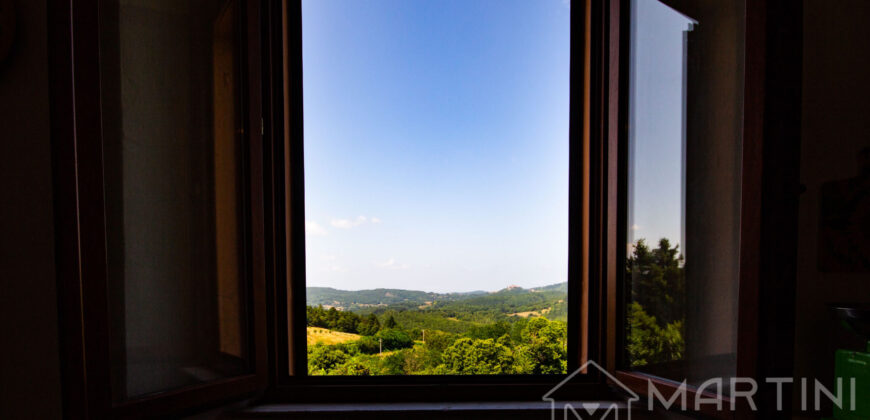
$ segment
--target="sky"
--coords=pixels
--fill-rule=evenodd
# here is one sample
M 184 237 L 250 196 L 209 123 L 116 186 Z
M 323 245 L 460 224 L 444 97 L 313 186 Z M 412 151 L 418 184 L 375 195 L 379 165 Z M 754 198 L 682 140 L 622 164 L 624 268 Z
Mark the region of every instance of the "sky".
M 356 290 L 382 287 L 443 292 L 498 290 L 511 285 L 534 287 L 567 281 L 569 50 L 569 1 L 560 0 L 303 0 L 303 58 L 306 254 L 307 285 Z M 640 217 L 636 222 L 647 228 L 653 224 Z
M 567 280 L 569 7 L 564 0 L 303 0 L 303 56 L 306 252 L 307 285 L 353 290 L 383 287 L 445 292 L 500 289 L 513 284 L 529 287 L 558 283 Z
M 629 122 L 630 154 L 629 243 L 645 238 L 649 245 L 656 246 L 660 238 L 668 238 L 672 245 L 679 245 L 683 252 L 684 180 L 684 74 L 684 35 L 693 21 L 656 0 L 633 0 L 630 57 L 630 113 Z

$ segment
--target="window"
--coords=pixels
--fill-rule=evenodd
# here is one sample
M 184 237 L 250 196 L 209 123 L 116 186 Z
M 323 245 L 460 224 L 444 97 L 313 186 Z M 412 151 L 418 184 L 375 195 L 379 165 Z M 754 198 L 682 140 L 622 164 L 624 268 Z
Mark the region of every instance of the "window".
M 176 413 L 218 398 L 244 396 L 264 387 L 266 377 L 262 181 L 262 143 L 259 104 L 259 58 L 250 46 L 259 44 L 257 3 L 232 0 L 163 2 L 102 0 L 77 2 L 70 11 L 57 6 L 52 15 L 72 26 L 53 35 L 60 52 L 75 39 L 77 49 L 58 54 L 53 90 L 54 144 L 58 222 L 58 280 L 66 358 L 65 408 L 68 415 L 99 418 Z
M 577 325 L 567 325 L 569 307 L 581 303 L 568 301 L 570 5 L 566 2 L 412 1 L 302 0 L 302 61 L 303 65 L 307 334 L 308 375 L 396 375 L 567 374 L 567 334 L 581 331 Z
M 693 385 L 706 376 L 757 376 L 777 365 L 782 348 L 759 339 L 762 333 L 790 344 L 780 316 L 760 309 L 760 299 L 782 300 L 792 259 L 762 246 L 788 236 L 790 160 L 772 160 L 770 151 L 789 151 L 787 126 L 793 112 L 782 98 L 790 79 L 767 76 L 765 57 L 796 65 L 788 50 L 767 51 L 758 39 L 781 40 L 799 20 L 777 21 L 776 30 L 743 16 L 774 16 L 789 6 L 737 2 L 703 5 L 673 0 L 442 2 L 258 1 L 164 2 L 86 0 L 50 3 L 52 134 L 59 307 L 62 325 L 65 411 L 72 417 L 170 416 L 259 393 L 274 401 L 535 400 L 591 359 L 637 391 L 650 379 L 672 385 L 684 377 Z M 560 390 L 570 399 L 614 398 L 602 373 L 587 369 Z M 309 326 L 326 339 L 355 342 L 342 347 L 312 346 L 336 363 L 309 364 Z M 486 363 L 465 363 L 471 353 L 487 353 Z M 517 364 L 530 354 L 552 358 Z
M 726 383 L 735 375 L 739 256 L 741 135 L 742 52 L 716 38 L 708 28 L 739 34 L 743 9 L 736 3 L 696 12 L 692 18 L 657 0 L 633 0 L 631 6 L 628 173 L 628 243 L 625 274 L 626 300 L 626 366 L 698 386 L 710 377 L 723 377 Z
M 238 47 L 239 5 L 236 1 L 176 2 L 161 4 L 102 1 L 101 70 L 105 76 L 102 88 L 105 110 L 103 117 L 106 180 L 108 272 L 113 399 L 121 400 L 251 372 L 249 361 L 250 321 L 246 309 L 250 295 L 249 246 L 244 234 L 250 230 L 244 217 L 249 199 L 246 189 L 245 158 Z

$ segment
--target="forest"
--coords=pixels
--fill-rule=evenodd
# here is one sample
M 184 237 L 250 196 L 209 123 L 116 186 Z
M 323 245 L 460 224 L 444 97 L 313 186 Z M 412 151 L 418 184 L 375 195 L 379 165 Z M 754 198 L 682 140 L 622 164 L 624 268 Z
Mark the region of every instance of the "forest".
M 528 289 L 512 286 L 499 291 L 443 294 L 395 289 L 379 289 L 350 292 L 327 288 L 309 288 L 307 313 L 308 333 L 308 375 L 460 375 L 483 374 L 567 374 L 567 282 L 544 287 Z M 665 363 L 681 359 L 684 353 L 685 287 L 682 260 L 676 248 L 663 238 L 656 248 L 650 248 L 642 239 L 634 245 L 626 265 L 626 286 L 631 292 L 626 307 L 626 352 L 630 365 L 635 366 Z

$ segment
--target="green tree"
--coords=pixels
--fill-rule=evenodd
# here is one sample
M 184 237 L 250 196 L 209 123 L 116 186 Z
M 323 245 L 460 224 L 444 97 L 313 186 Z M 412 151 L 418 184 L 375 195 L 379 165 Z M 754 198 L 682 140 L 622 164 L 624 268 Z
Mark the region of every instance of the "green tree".
M 380 346 L 378 339 L 372 336 L 364 336 L 356 342 L 358 348 L 361 353 L 366 354 L 378 354 Z
M 683 261 L 677 246 L 671 246 L 669 240 L 662 238 L 655 249 L 649 248 L 643 239 L 638 240 L 626 264 L 626 279 L 631 298 L 627 310 L 627 336 L 626 351 L 632 366 L 663 363 L 682 359 L 685 347 L 684 336 L 684 326 L 686 311 L 685 273 Z
M 316 375 L 322 375 L 329 374 L 335 367 L 344 363 L 348 360 L 348 355 L 342 351 L 333 346 L 317 345 L 309 350 L 308 355 L 308 360 L 309 374 Z
M 490 339 L 482 340 L 465 337 L 459 339 L 444 351 L 442 359 L 445 367 L 449 372 L 456 374 L 504 374 L 515 373 L 513 356 L 509 348 Z
M 395 319 L 393 315 L 391 314 L 387 319 L 384 324 L 384 328 L 389 329 L 393 329 L 398 327 L 398 324 Z
M 381 374 L 388 375 L 401 375 L 405 374 L 405 360 L 406 356 L 403 350 L 389 355 L 383 358 L 381 372 Z
M 360 359 L 361 358 L 354 358 L 349 360 L 335 369 L 334 374 L 338 375 L 355 376 L 370 376 L 373 374 L 371 368 Z
M 376 315 L 370 314 L 359 323 L 358 330 L 360 335 L 367 336 L 371 336 L 376 334 L 380 329 L 380 323 Z
M 632 366 L 642 366 L 650 364 L 657 364 L 682 359 L 685 345 L 682 333 L 683 324 L 680 320 L 667 324 L 663 327 L 659 325 L 655 317 L 647 314 L 641 304 L 636 301 L 629 304 L 627 320 L 630 333 L 626 345 L 626 349 Z
M 456 335 L 438 330 L 426 330 L 425 345 L 430 348 L 439 352 L 443 352 L 448 347 L 454 343 L 456 339 Z
M 395 329 L 383 329 L 376 334 L 375 338 L 382 340 L 383 351 L 402 349 L 412 347 L 414 343 L 409 334 L 403 331 Z
M 480 339 L 485 339 L 489 338 L 496 339 L 506 334 L 510 331 L 511 327 L 509 323 L 503 320 L 501 320 L 494 323 L 487 324 L 474 327 L 468 331 L 467 336 L 471 338 Z
M 442 359 L 441 352 L 426 346 L 418 346 L 404 352 L 404 371 L 408 374 L 425 374 L 429 373 L 440 364 Z
M 657 248 L 651 249 L 643 239 L 638 240 L 626 264 L 626 277 L 631 295 L 631 300 L 640 304 L 647 313 L 655 317 L 661 326 L 672 322 L 685 319 L 685 283 L 683 261 L 677 246 L 671 247 L 669 239 L 661 238 Z
M 516 350 L 519 357 L 519 370 L 524 373 L 537 374 L 558 374 L 567 372 L 567 331 L 566 324 L 560 321 L 549 321 L 543 318 L 535 318 L 530 320 L 521 334 L 523 344 L 519 345 Z

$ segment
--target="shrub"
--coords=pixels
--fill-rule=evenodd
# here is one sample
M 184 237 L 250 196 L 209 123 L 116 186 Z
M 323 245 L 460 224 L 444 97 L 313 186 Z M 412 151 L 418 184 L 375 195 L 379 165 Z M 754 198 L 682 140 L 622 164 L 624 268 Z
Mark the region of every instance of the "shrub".
M 514 373 L 514 359 L 509 348 L 490 339 L 482 340 L 467 338 L 461 338 L 445 350 L 443 357 L 444 364 L 451 373 L 460 374 L 503 374 Z
M 401 349 L 413 347 L 414 343 L 409 334 L 403 331 L 395 329 L 383 329 L 376 334 L 376 338 L 382 340 L 383 348 L 384 351 Z
M 327 374 L 337 366 L 346 362 L 349 356 L 341 350 L 332 346 L 316 345 L 308 353 L 308 359 L 309 373 L 314 375 L 319 374 Z

